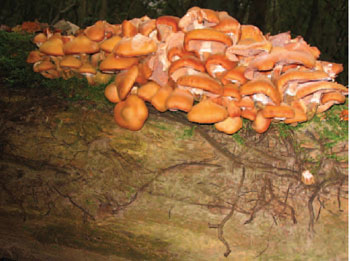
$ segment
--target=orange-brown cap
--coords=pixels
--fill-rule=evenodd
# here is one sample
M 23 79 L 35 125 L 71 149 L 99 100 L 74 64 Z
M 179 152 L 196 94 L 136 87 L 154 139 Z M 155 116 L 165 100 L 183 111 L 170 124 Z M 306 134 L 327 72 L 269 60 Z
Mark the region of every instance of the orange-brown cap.
M 151 54 L 157 50 L 157 46 L 156 42 L 152 39 L 148 37 L 141 34 L 138 34 L 133 37 L 129 38 L 124 38 L 118 43 L 114 49 L 114 53 L 120 56 L 130 57 L 135 56 L 139 56 Z
M 189 42 L 192 40 L 196 40 L 213 41 L 220 42 L 228 46 L 231 46 L 233 42 L 231 38 L 227 35 L 217 30 L 209 28 L 206 28 L 202 29 L 195 29 L 186 33 L 185 35 L 184 42 L 184 46 L 186 50 L 189 50 Z
M 113 82 L 106 86 L 104 93 L 105 97 L 111 102 L 113 103 L 117 103 L 121 101 L 119 97 L 117 87 L 115 83 Z
M 34 50 L 30 52 L 29 53 L 26 60 L 27 63 L 35 63 L 39 61 L 43 60 L 43 59 L 45 55 L 38 50 Z
M 33 41 L 39 48 L 47 39 L 47 38 L 46 34 L 42 33 L 38 33 L 38 35 L 37 33 L 33 39 Z
M 199 74 L 191 75 L 184 75 L 178 78 L 177 81 L 177 85 L 180 86 L 194 88 L 201 89 L 208 92 L 215 94 L 222 95 L 223 91 L 223 87 L 219 82 L 203 73 Z
M 255 119 L 252 124 L 252 128 L 257 132 L 259 133 L 263 133 L 267 131 L 270 125 L 272 120 L 268 118 L 264 117 L 261 111 L 258 111 L 257 115 L 256 115 Z
M 242 96 L 249 95 L 253 95 L 259 93 L 263 94 L 267 96 L 272 100 L 275 105 L 279 105 L 281 101 L 280 95 L 270 80 L 264 79 L 256 79 L 258 80 L 253 80 L 248 82 L 241 86 L 240 91 Z
M 122 38 L 120 36 L 116 35 L 105 40 L 99 44 L 100 49 L 105 52 L 110 53 L 112 52 L 114 48 Z
M 202 64 L 201 60 L 194 56 L 185 56 L 176 61 L 171 64 L 168 70 L 169 76 L 174 73 L 177 69 L 184 67 L 189 67 L 201 72 L 205 72 L 205 68 L 203 62 Z
M 276 83 L 277 88 L 282 97 L 285 91 L 288 86 L 287 83 L 291 81 L 297 82 L 298 83 L 302 83 L 310 81 L 326 81 L 331 80 L 327 73 L 323 71 L 319 70 L 300 70 L 294 69 L 296 70 L 291 70 L 286 72 L 276 79 L 275 83 Z
M 89 26 L 84 30 L 84 34 L 91 40 L 97 42 L 99 42 L 105 39 L 105 21 L 97 21 L 94 25 L 90 26 Z
M 189 121 L 200 123 L 209 124 L 218 122 L 222 121 L 227 118 L 228 114 L 227 110 L 222 106 L 215 103 L 211 100 L 210 99 L 206 99 L 201 101 L 197 104 L 193 106 L 191 110 L 188 114 L 187 116 Z
M 262 115 L 266 118 L 277 118 L 281 119 L 294 118 L 295 115 L 294 110 L 293 108 L 287 105 L 277 105 L 279 106 L 271 105 L 266 105 L 261 111 Z
M 221 80 L 223 84 L 234 83 L 241 85 L 247 82 L 247 79 L 244 74 L 247 68 L 246 66 L 240 66 L 237 66 L 227 71 L 221 78 Z
M 118 94 L 121 100 L 123 100 L 127 97 L 133 86 L 135 82 L 136 78 L 138 74 L 138 67 L 137 65 L 133 65 L 129 70 L 123 71 L 116 75 L 115 82 L 117 86 L 118 90 Z
M 159 111 L 161 112 L 165 112 L 168 108 L 167 107 L 167 101 L 170 95 L 173 91 L 173 90 L 170 86 L 166 85 L 165 86 L 161 86 L 157 92 L 152 98 L 151 100 L 151 104 Z
M 180 110 L 182 111 L 189 112 L 192 108 L 194 100 L 193 95 L 187 90 L 179 88 L 175 88 L 168 98 L 166 104 L 167 108 L 172 111 Z
M 206 61 L 205 63 L 205 67 L 207 71 L 211 77 L 217 78 L 224 74 L 228 71 L 232 69 L 236 64 L 236 62 L 233 62 L 228 59 L 224 54 L 214 54 L 210 56 L 209 56 Z
M 334 91 L 338 91 L 342 93 L 347 94 L 348 93 L 348 89 L 344 86 L 335 82 L 323 81 L 317 81 L 319 82 L 311 83 L 303 84 L 303 85 L 299 87 L 295 95 L 296 99 L 300 99 L 313 93 L 319 91 L 324 90 L 325 92 Z
M 61 38 L 59 37 L 55 37 L 53 36 L 43 43 L 39 48 L 40 52 L 41 52 L 48 55 L 57 56 L 62 56 L 64 55 L 63 48 L 63 43 Z
M 139 33 L 143 34 L 141 35 L 149 36 L 152 31 L 156 30 L 156 19 L 148 19 L 150 20 L 146 20 L 141 23 L 140 22 L 139 29 Z
M 333 92 L 324 93 L 321 98 L 321 103 L 318 107 L 317 109 L 317 113 L 320 113 L 325 111 L 335 104 L 341 104 L 345 102 L 346 98 L 341 92 L 335 91 L 331 91 Z
M 78 69 L 82 64 L 81 60 L 80 60 L 72 55 L 67 55 L 69 56 L 64 56 L 60 62 L 60 66 L 63 68 L 67 68 Z
M 241 117 L 227 117 L 226 119 L 220 122 L 214 124 L 215 128 L 218 130 L 227 134 L 231 134 L 235 133 L 241 129 L 243 125 L 243 121 Z
M 122 32 L 124 37 L 131 37 L 135 36 L 138 32 L 138 26 L 134 23 L 128 20 L 124 20 L 122 23 Z
M 158 91 L 161 87 L 160 85 L 153 81 L 149 81 L 138 88 L 137 93 L 138 96 L 144 100 L 150 102 L 153 97 Z
M 67 54 L 81 54 L 83 53 L 88 54 L 95 53 L 99 51 L 99 44 L 91 40 L 86 36 L 82 34 L 73 39 L 73 40 L 64 44 L 63 49 L 64 53 Z
M 106 72 L 114 72 L 118 70 L 123 70 L 128 69 L 132 66 L 137 64 L 138 62 L 138 58 L 132 57 L 116 57 L 115 54 L 111 53 L 100 63 L 99 68 L 101 71 Z
M 308 120 L 308 118 L 306 112 L 306 108 L 304 104 L 298 100 L 291 102 L 291 106 L 294 110 L 294 116 L 293 118 L 289 118 L 284 121 L 287 124 L 296 124 L 299 122 L 304 122 Z
M 148 117 L 148 111 L 147 107 L 142 99 L 135 95 L 129 95 L 126 100 L 120 102 L 115 106 L 114 111 L 114 118 L 116 122 L 120 127 L 135 131 L 139 130 L 143 127 L 144 123 Z

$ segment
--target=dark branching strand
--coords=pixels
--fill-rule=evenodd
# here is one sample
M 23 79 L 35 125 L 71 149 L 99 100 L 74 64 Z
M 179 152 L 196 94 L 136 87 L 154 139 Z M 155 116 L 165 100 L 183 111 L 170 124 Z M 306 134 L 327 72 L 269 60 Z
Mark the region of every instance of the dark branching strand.
M 245 169 L 246 168 L 242 167 L 242 173 L 239 185 L 238 186 L 237 191 L 233 200 L 230 211 L 219 224 L 209 224 L 209 228 L 216 228 L 218 231 L 218 239 L 225 245 L 226 249 L 225 253 L 224 254 L 225 257 L 228 257 L 231 252 L 231 249 L 228 243 L 224 237 L 223 233 L 224 231 L 223 230 L 226 223 L 232 216 L 234 212 L 236 206 L 238 202 L 240 195 L 241 188 L 242 188 L 245 177 Z

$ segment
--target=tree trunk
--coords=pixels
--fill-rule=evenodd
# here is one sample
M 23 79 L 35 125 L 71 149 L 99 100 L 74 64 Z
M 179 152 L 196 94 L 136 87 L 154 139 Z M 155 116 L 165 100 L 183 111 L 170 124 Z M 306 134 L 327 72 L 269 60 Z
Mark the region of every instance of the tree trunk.
M 277 256 L 284 260 L 291 260 L 297 248 L 299 258 L 324 260 L 337 259 L 347 259 L 347 171 L 340 162 L 324 158 L 319 166 L 315 161 L 323 155 L 320 146 L 310 133 L 317 135 L 312 126 L 294 133 L 289 132 L 283 137 L 275 127 L 261 136 L 246 128 L 234 136 L 217 133 L 212 127 L 189 123 L 183 113 L 158 113 L 150 107 L 150 116 L 142 130 L 133 132 L 122 129 L 114 123 L 112 115 L 113 105 L 98 110 L 94 102 L 66 102 L 43 90 L 13 88 L 9 90 L 0 88 L 0 145 L 0 230 L 0 250 L 4 258 L 23 260 L 219 260 L 225 255 L 234 260 L 250 260 L 258 257 L 267 261 Z M 313 168 L 317 181 L 314 186 L 303 185 L 300 180 L 301 170 Z M 297 147 L 301 139 L 306 147 Z M 310 237 L 311 231 L 317 232 L 316 237 Z

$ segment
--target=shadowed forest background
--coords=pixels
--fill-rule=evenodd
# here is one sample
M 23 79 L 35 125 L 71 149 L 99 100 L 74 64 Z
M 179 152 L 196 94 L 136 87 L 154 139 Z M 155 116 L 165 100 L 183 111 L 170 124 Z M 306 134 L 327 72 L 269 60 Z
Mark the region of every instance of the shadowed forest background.
M 280 32 L 291 31 L 292 36 L 301 35 L 310 45 L 317 46 L 321 52 L 320 60 L 325 60 L 344 64 L 344 72 L 338 76 L 337 81 L 347 86 L 348 60 L 348 1 L 340 0 L 311 0 L 307 1 L 301 0 L 290 1 L 286 0 L 207 0 L 174 0 L 170 1 L 144 0 L 133 0 L 129 1 L 115 0 L 63 0 L 59 1 L 43 0 L 32 1 L 22 0 L 3 0 L 0 16 L 0 23 L 12 26 L 19 24 L 25 21 L 32 21 L 36 19 L 40 22 L 52 25 L 62 19 L 69 21 L 83 28 L 93 24 L 98 20 L 105 20 L 111 23 L 120 23 L 126 19 L 138 18 L 147 15 L 152 19 L 162 15 L 171 15 L 182 17 L 188 9 L 194 6 L 216 10 L 225 10 L 242 24 L 251 24 L 257 26 L 265 33 L 276 34 Z

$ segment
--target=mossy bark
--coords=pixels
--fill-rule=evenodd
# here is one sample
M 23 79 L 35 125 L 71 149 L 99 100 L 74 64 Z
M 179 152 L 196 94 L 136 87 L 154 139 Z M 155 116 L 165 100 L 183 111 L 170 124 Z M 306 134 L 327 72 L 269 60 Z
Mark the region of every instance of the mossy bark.
M 219 133 L 211 126 L 196 125 L 188 122 L 182 113 L 174 112 L 161 113 L 150 110 L 150 117 L 141 131 L 133 132 L 122 129 L 113 122 L 112 106 L 106 109 L 97 109 L 93 103 L 85 102 L 67 103 L 49 95 L 39 95 L 38 91 L 18 90 L 2 91 L 0 105 L 1 109 L 0 208 L 0 252 L 5 257 L 14 259 L 57 260 L 301 260 L 347 260 L 347 232 L 347 143 L 338 144 L 336 148 L 337 160 L 328 157 L 313 125 L 307 125 L 297 131 L 282 133 L 274 126 L 264 135 L 257 134 L 246 125 L 237 137 Z M 301 172 L 306 169 L 312 170 L 317 182 L 310 187 L 301 183 Z

